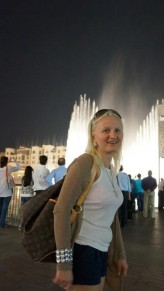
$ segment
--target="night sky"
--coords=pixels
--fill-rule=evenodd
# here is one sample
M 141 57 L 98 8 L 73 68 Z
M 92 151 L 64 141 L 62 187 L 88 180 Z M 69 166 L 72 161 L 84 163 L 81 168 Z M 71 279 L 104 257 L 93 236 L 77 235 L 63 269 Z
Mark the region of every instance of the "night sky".
M 150 111 L 152 106 L 156 104 L 156 100 L 164 98 L 164 1 L 153 0 L 129 1 L 78 0 L 74 1 L 68 0 L 4 0 L 0 0 L 0 92 L 1 96 L 0 111 L 1 128 L 0 141 L 0 151 L 7 147 L 38 145 L 45 143 L 66 143 L 68 127 L 74 103 L 79 101 L 79 97 L 85 93 L 101 107 L 115 108 L 120 111 L 125 121 L 127 132 L 136 132 L 136 128 Z

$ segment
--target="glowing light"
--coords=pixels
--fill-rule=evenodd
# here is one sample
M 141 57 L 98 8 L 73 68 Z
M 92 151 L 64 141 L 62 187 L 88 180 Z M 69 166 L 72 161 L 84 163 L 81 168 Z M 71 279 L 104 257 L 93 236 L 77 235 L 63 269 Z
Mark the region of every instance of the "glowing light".
M 159 151 L 160 145 L 159 128 L 159 124 L 160 118 L 163 118 L 163 145 L 164 143 L 164 101 L 162 98 L 162 104 L 160 105 L 158 99 L 156 106 L 153 106 L 151 111 L 143 122 L 136 134 L 136 138 L 135 142 L 128 144 L 123 144 L 123 156 L 122 163 L 127 173 L 132 175 L 133 179 L 141 172 L 142 178 L 147 176 L 148 170 L 152 170 L 154 176 L 157 180 L 157 184 L 160 178 L 160 173 L 164 173 L 164 149 L 163 152 L 163 157 L 160 157 Z M 67 145 L 66 160 L 67 166 L 77 157 L 81 154 L 84 153 L 87 142 L 87 131 L 88 123 L 98 109 L 95 104 L 95 100 L 91 105 L 90 99 L 86 100 L 86 95 L 80 97 L 80 104 L 75 103 L 72 114 L 69 127 Z M 157 195 L 158 189 L 156 189 L 156 202 L 155 203 L 157 207 Z
M 134 179 L 138 173 L 141 173 L 142 178 L 148 176 L 148 170 L 152 170 L 153 174 L 157 181 L 157 184 L 164 174 L 164 156 L 161 155 L 160 152 L 163 153 L 163 144 L 162 146 L 164 135 L 163 117 L 164 111 L 163 100 L 161 105 L 158 100 L 156 106 L 153 106 L 151 112 L 149 113 L 137 132 L 136 141 L 128 147 L 128 149 L 124 148 L 124 164 L 127 171 L 131 174 Z M 155 193 L 156 193 L 155 198 L 155 206 L 158 206 L 158 188 L 156 188 Z
M 124 157 L 124 160 L 126 165 L 126 169 L 128 169 L 133 176 L 135 176 L 139 173 L 141 173 L 142 177 L 147 176 L 148 170 L 152 170 L 157 179 L 159 179 L 159 148 L 158 125 L 158 120 L 157 107 L 153 106 L 151 111 L 144 121 L 137 132 L 137 134 L 135 142 L 130 145 L 130 150 L 125 149 L 126 157 Z
M 81 154 L 85 152 L 85 150 L 87 142 L 87 132 L 88 124 L 90 120 L 98 109 L 95 104 L 94 100 L 91 105 L 90 99 L 87 100 L 86 95 L 85 93 L 84 98 L 81 94 L 80 99 L 80 104 L 75 103 L 71 117 L 68 133 L 67 145 L 66 158 L 66 164 L 67 166 L 77 157 Z

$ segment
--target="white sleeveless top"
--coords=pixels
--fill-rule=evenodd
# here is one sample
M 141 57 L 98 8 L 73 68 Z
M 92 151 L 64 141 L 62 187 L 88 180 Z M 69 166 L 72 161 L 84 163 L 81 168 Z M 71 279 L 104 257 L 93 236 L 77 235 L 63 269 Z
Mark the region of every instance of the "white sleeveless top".
M 122 203 L 123 199 L 122 193 L 117 184 L 116 176 L 113 172 L 113 166 L 110 170 L 104 167 L 101 167 L 100 177 L 95 181 L 93 185 L 84 202 L 83 211 L 82 221 L 82 225 L 79 233 L 75 241 L 75 242 L 79 244 L 88 245 L 97 249 L 105 252 L 108 250 L 110 243 L 112 239 L 112 234 L 111 225 L 113 221 L 115 213 Z

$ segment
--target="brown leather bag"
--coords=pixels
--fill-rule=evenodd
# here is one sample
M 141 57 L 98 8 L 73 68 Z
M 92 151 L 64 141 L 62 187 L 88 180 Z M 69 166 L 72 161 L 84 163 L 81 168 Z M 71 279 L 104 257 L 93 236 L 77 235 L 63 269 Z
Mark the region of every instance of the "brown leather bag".
M 32 259 L 36 262 L 55 262 L 56 258 L 55 252 L 56 248 L 54 230 L 54 215 L 53 213 L 55 205 L 64 181 L 64 178 L 58 182 L 54 185 L 43 191 L 39 194 L 33 197 L 24 204 L 22 206 L 22 226 L 21 224 L 22 232 L 22 238 L 21 242 L 24 247 Z M 76 221 L 77 215 L 81 212 L 83 203 L 93 183 L 95 175 L 93 175 L 85 191 L 82 193 L 71 212 L 70 221 L 72 225 Z
M 48 199 L 56 199 L 59 194 L 64 180 L 62 180 L 57 183 L 39 194 L 33 197 L 24 204 L 22 206 L 22 238 L 21 242 L 24 247 L 32 259 L 36 262 L 55 262 L 55 249 L 56 251 L 54 232 L 54 219 L 53 217 L 54 203 Z

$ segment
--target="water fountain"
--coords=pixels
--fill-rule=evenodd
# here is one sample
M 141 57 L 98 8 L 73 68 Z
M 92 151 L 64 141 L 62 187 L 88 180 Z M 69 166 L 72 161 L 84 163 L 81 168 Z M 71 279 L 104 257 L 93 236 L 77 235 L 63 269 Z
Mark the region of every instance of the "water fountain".
M 148 170 L 152 170 L 154 176 L 158 182 L 160 178 L 164 176 L 164 117 L 164 99 L 160 105 L 158 99 L 155 106 L 153 106 L 150 112 L 145 119 L 137 132 L 136 138 L 135 142 L 129 145 L 128 149 L 125 149 L 124 154 L 124 160 L 126 165 L 126 169 L 135 177 L 138 173 L 141 173 L 143 177 L 147 176 Z
M 132 174 L 132 176 L 136 176 L 140 172 L 142 176 L 146 176 L 149 169 L 152 170 L 157 180 L 162 176 L 160 174 L 162 170 L 164 171 L 163 163 L 164 152 L 162 152 L 162 146 L 164 143 L 164 99 L 160 105 L 158 100 L 156 106 L 153 106 L 150 113 L 149 113 L 137 132 L 135 142 L 126 144 L 124 144 L 123 149 L 123 158 L 122 162 L 127 172 Z M 84 152 L 86 147 L 87 139 L 87 129 L 89 120 L 93 117 L 94 113 L 98 110 L 98 105 L 97 107 L 94 100 L 91 105 L 90 99 L 87 99 L 85 93 L 84 98 L 81 94 L 79 106 L 76 101 L 71 117 L 70 122 L 68 133 L 67 145 L 66 160 L 68 166 L 72 160 Z M 127 135 L 124 139 L 128 139 Z
M 80 97 L 80 102 L 78 106 L 77 101 L 73 107 L 73 111 L 71 117 L 68 133 L 67 145 L 66 160 L 66 164 L 67 166 L 77 157 L 81 154 L 85 152 L 85 150 L 87 142 L 87 129 L 89 121 L 93 116 L 98 109 L 94 100 L 91 104 L 90 97 L 88 100 L 85 93 L 83 98 L 82 94 Z
M 157 179 L 157 183 L 161 177 L 164 177 L 164 99 L 161 104 L 157 101 L 156 106 L 153 106 L 150 113 L 149 113 L 137 132 L 136 139 L 134 143 L 124 144 L 123 149 L 123 158 L 122 163 L 127 173 L 132 175 L 134 177 L 141 172 L 142 178 L 147 176 L 148 170 L 153 170 L 153 176 Z M 90 98 L 88 101 L 85 94 L 84 97 L 80 95 L 80 104 L 75 103 L 69 126 L 68 135 L 67 145 L 66 162 L 68 166 L 74 159 L 85 151 L 87 140 L 87 129 L 88 123 L 94 114 L 98 109 L 95 103 L 95 101 L 91 104 Z M 156 194 L 156 207 L 157 205 L 157 192 Z M 125 139 L 129 138 L 126 135 Z
M 134 177 L 140 172 L 143 177 L 147 176 L 148 169 L 153 171 L 153 176 L 158 180 L 163 177 L 164 179 L 164 99 L 160 105 L 158 100 L 156 106 L 153 106 L 151 111 L 142 124 L 139 129 L 137 133 L 136 141 L 133 143 L 125 143 L 123 149 L 123 158 L 122 162 L 127 173 L 130 173 Z M 85 94 L 84 97 L 80 95 L 80 101 L 79 105 L 75 103 L 71 117 L 68 133 L 67 147 L 66 158 L 66 162 L 67 166 L 78 156 L 83 153 L 84 153 L 87 142 L 87 131 L 88 123 L 98 109 L 94 101 L 91 103 L 90 99 L 87 99 Z M 8 217 L 10 219 L 14 217 L 14 224 L 18 224 L 20 217 L 20 189 L 15 187 L 15 195 L 13 196 L 15 199 L 10 205 Z M 155 207 L 158 203 L 158 197 L 157 193 L 158 189 L 156 189 Z M 129 138 L 125 135 L 125 142 Z

